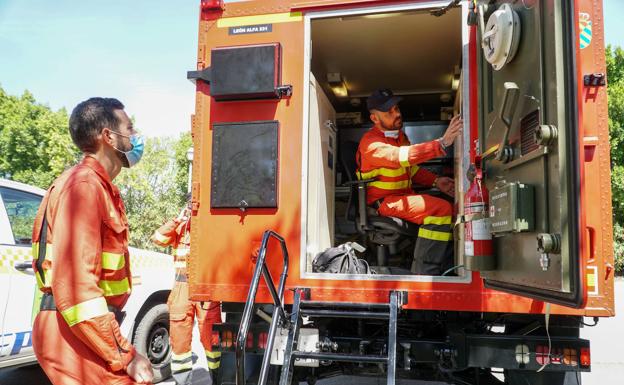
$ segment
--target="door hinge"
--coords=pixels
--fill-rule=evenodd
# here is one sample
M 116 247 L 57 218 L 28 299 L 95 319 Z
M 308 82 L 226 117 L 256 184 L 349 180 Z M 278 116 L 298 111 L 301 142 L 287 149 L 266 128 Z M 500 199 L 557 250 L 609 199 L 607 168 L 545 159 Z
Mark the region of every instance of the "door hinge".
M 211 69 L 212 68 L 208 67 L 201 70 L 187 71 L 187 79 L 194 83 L 195 84 L 197 79 L 202 80 L 207 83 L 211 83 Z
M 593 74 L 584 75 L 584 86 L 590 87 L 594 87 L 605 86 L 606 84 L 606 77 L 604 73 L 591 73 Z

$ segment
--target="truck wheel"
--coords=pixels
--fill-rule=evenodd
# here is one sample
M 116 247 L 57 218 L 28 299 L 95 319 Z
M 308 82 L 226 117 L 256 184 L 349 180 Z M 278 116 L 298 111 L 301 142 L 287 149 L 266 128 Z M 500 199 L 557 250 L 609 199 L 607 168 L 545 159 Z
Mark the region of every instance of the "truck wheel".
M 153 382 L 156 383 L 168 378 L 171 376 L 171 369 L 170 365 L 171 359 L 171 351 L 169 335 L 169 316 L 167 304 L 157 304 L 147 311 L 139 321 L 134 334 L 133 343 L 137 352 L 145 356 L 151 361 L 154 374 L 154 378 Z
M 539 373 L 531 371 L 521 370 L 506 370 L 504 375 L 505 377 L 505 384 L 512 385 L 524 385 L 528 384 L 535 385 L 581 385 L 581 374 L 578 372 L 541 372 Z

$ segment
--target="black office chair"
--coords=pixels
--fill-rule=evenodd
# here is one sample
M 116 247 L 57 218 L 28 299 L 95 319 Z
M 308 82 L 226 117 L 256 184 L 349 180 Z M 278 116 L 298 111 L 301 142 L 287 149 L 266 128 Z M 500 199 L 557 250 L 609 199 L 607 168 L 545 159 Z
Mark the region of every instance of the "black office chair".
M 356 231 L 364 237 L 365 243 L 372 244 L 375 250 L 376 261 L 368 261 L 377 266 L 386 267 L 390 256 L 400 255 L 407 249 L 412 256 L 413 245 L 418 233 L 418 225 L 395 217 L 380 216 L 375 209 L 367 205 L 367 184 L 374 181 L 374 179 L 359 180 L 355 179 L 355 158 L 358 144 L 352 141 L 342 145 L 340 159 L 342 168 L 348 180 L 344 185 L 350 187 L 350 192 L 345 219 L 354 223 Z M 404 263 L 408 270 L 411 263 L 411 258 Z

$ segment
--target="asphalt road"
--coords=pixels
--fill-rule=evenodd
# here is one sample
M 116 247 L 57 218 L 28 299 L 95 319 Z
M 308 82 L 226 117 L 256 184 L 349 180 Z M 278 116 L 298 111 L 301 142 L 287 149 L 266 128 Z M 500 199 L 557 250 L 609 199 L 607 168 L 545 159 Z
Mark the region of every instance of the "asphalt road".
M 592 372 L 582 375 L 582 385 L 602 385 L 622 383 L 624 376 L 624 355 L 621 351 L 624 340 L 624 279 L 617 279 L 615 286 L 616 310 L 617 317 L 601 319 L 597 327 L 587 327 L 581 330 L 581 337 L 591 340 L 592 366 Z M 0 385 L 52 385 L 37 364 L 36 365 L 14 369 L 0 369 Z M 193 384 L 210 385 L 205 358 L 196 330 L 193 342 L 193 349 L 197 357 L 194 367 L 194 379 Z M 373 385 L 386 383 L 382 380 L 372 379 L 363 380 L 346 377 L 342 377 L 324 381 L 319 381 L 317 385 L 334 385 L 359 384 Z M 414 385 L 433 385 L 441 383 L 416 381 L 400 382 L 400 383 Z M 175 385 L 173 379 L 160 383 L 166 385 Z M 591 323 L 592 319 L 586 319 L 586 322 Z

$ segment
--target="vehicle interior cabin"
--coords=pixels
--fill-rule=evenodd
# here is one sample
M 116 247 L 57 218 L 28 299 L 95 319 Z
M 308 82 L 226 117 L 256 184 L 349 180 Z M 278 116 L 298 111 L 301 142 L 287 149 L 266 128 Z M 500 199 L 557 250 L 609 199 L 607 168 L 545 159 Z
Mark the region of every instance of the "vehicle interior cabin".
M 410 272 L 418 226 L 395 218 L 383 217 L 362 202 L 362 191 L 352 182 L 356 180 L 356 152 L 361 138 L 372 126 L 365 100 L 375 89 L 388 88 L 404 99 L 399 105 L 404 123 L 403 129 L 412 144 L 434 140 L 443 135 L 453 115 L 461 113 L 462 95 L 462 8 L 452 8 L 440 16 L 433 15 L 430 9 L 312 18 L 310 22 L 311 48 L 309 83 L 309 121 L 307 133 L 308 168 L 306 242 L 304 274 L 313 273 L 312 261 L 317 254 L 330 247 L 356 241 L 367 249 L 357 256 L 366 260 L 379 279 L 404 279 L 417 278 Z M 451 147 L 445 156 L 419 165 L 441 176 L 458 177 L 461 171 L 458 166 L 458 149 Z M 449 200 L 457 211 L 460 194 L 453 198 L 427 186 L 413 186 L 415 192 L 429 194 Z M 455 266 L 461 265 L 463 246 L 458 247 L 460 234 L 455 230 Z M 464 274 L 464 270 L 459 268 L 445 274 L 450 278 Z

